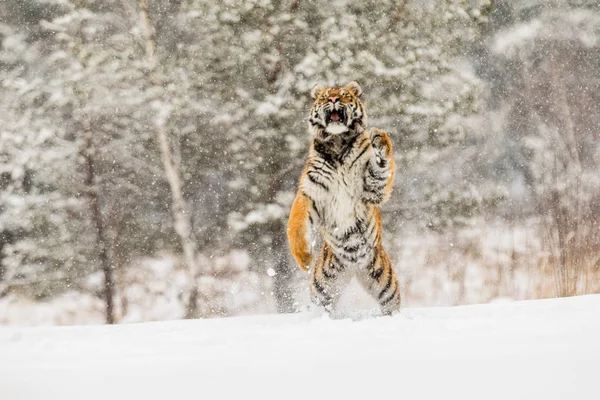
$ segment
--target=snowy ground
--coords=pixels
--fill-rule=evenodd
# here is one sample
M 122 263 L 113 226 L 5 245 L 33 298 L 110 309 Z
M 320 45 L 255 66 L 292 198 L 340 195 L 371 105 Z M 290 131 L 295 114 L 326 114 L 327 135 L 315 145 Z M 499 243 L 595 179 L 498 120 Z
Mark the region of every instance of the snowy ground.
M 573 298 L 501 303 L 445 308 L 405 309 L 399 316 L 334 320 L 309 313 L 103 326 L 37 328 L 0 328 L 0 396 L 1 400 L 50 399 L 237 399 L 512 399 L 600 399 L 600 295 Z

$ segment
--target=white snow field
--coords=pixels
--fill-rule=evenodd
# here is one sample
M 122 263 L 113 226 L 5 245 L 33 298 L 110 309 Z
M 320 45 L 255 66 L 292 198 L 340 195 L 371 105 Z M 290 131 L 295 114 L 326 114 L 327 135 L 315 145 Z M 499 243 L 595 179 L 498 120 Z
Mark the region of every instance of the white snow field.
M 407 308 L 395 317 L 376 317 L 333 320 L 326 316 L 308 313 L 104 326 L 0 329 L 0 400 L 51 399 L 339 399 L 600 399 L 600 294 L 580 297 L 441 308 Z

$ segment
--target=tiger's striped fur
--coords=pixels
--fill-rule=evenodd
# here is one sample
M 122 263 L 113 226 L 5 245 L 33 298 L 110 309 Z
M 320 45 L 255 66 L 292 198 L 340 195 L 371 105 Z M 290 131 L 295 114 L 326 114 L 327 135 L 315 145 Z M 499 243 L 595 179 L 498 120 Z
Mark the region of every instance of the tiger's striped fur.
M 385 132 L 375 128 L 366 131 L 366 112 L 359 97 L 363 91 L 357 83 L 351 82 L 344 88 L 315 87 L 311 93 L 315 101 L 309 117 L 309 127 L 314 135 L 305 168 L 301 176 L 297 195 L 291 210 L 288 226 L 288 237 L 292 254 L 302 270 L 308 270 L 312 261 L 310 244 L 313 227 L 318 229 L 323 238 L 324 245 L 312 271 L 311 296 L 314 302 L 325 307 L 329 311 L 333 311 L 343 289 L 353 277 L 379 302 L 382 312 L 388 315 L 400 308 L 400 288 L 390 260 L 382 246 L 382 231 L 380 207 L 391 195 L 395 167 L 391 140 Z

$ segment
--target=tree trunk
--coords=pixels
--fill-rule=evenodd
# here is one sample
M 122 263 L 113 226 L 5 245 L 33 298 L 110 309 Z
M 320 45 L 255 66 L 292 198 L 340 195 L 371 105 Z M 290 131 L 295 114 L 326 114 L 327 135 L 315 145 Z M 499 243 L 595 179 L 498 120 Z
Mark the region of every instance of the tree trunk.
M 166 125 L 167 120 L 156 122 L 156 128 L 165 174 L 170 187 L 172 200 L 171 206 L 174 228 L 179 238 L 184 254 L 184 258 L 189 280 L 189 295 L 186 306 L 186 318 L 194 318 L 197 313 L 197 303 L 198 291 L 195 279 L 198 272 L 196 264 L 196 247 L 191 235 L 190 224 L 185 212 L 186 208 L 185 200 L 183 196 L 182 182 L 178 166 L 174 160 L 168 130 Z M 148 80 L 156 87 L 162 89 L 162 83 L 155 72 L 157 63 L 155 54 L 156 46 L 153 36 L 148 10 L 147 0 L 137 0 L 140 21 L 145 41 L 145 53 L 150 66 L 148 73 Z
M 116 285 L 118 288 L 120 299 L 120 320 L 128 313 L 128 301 L 126 295 L 126 281 L 125 272 L 123 266 L 123 258 L 120 249 L 120 226 L 121 220 L 117 221 L 114 217 L 111 222 L 114 224 L 114 231 L 111 244 L 111 253 L 115 271 L 116 273 Z
M 86 175 L 85 184 L 88 189 L 87 192 L 92 219 L 96 232 L 97 239 L 98 254 L 104 276 L 104 282 L 105 320 L 107 324 L 111 324 L 115 323 L 114 307 L 114 282 L 113 271 L 108 254 L 107 248 L 106 227 L 102 218 L 100 201 L 96 185 L 96 175 L 94 159 L 95 150 L 91 136 L 90 129 L 85 129 L 85 139 L 86 143 L 84 155 L 86 170 Z
M 289 251 L 286 239 L 287 237 L 285 230 L 281 222 L 275 222 L 275 228 L 273 234 L 273 253 L 276 257 L 274 268 L 275 274 L 273 277 L 273 293 L 276 303 L 277 313 L 291 313 L 297 311 L 293 287 L 294 275 L 295 271 L 289 262 Z

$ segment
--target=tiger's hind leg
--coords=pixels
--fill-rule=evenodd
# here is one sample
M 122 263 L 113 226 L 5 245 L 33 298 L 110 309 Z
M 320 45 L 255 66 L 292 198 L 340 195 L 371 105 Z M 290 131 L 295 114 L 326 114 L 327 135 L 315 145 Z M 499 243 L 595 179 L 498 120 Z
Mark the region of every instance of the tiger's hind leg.
M 333 253 L 328 245 L 325 243 L 321 252 L 317 260 L 312 274 L 311 285 L 311 299 L 316 305 L 321 306 L 329 313 L 335 312 L 339 300 L 343 289 L 349 282 L 351 277 L 344 267 Z
M 384 315 L 389 315 L 399 311 L 401 302 L 400 287 L 389 257 L 380 245 L 376 250 L 373 260 L 366 269 L 360 270 L 357 274 L 358 281 L 367 292 L 379 303 L 381 310 Z

